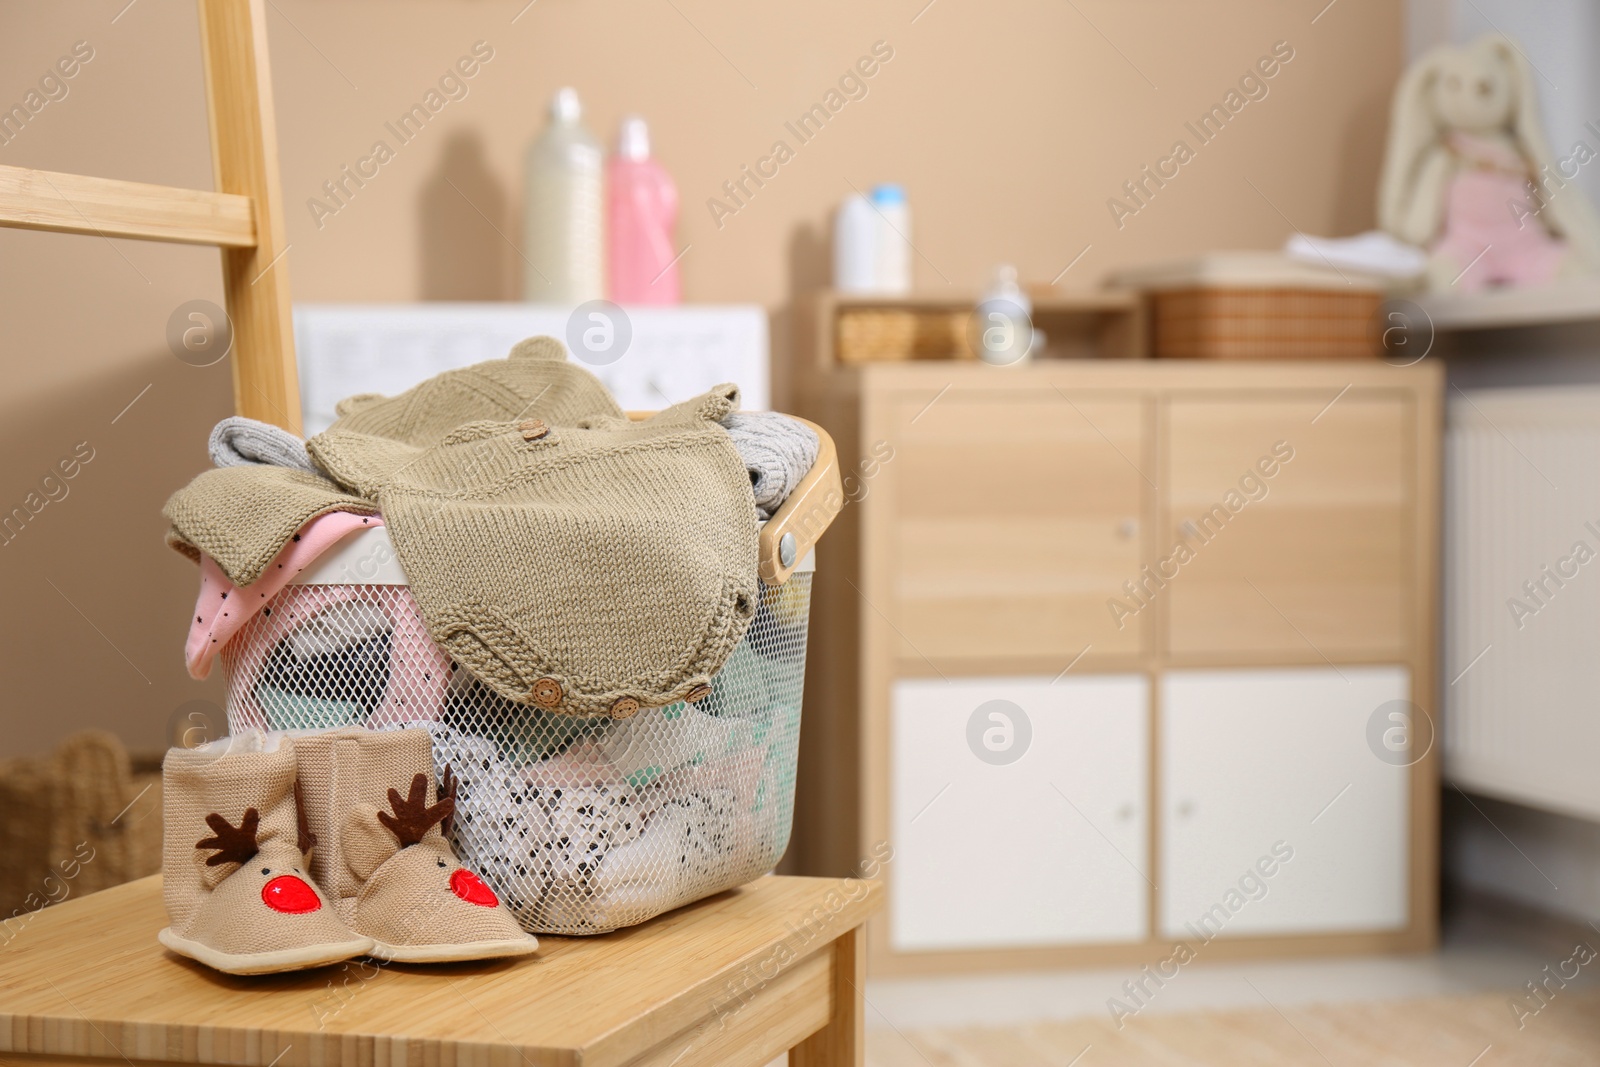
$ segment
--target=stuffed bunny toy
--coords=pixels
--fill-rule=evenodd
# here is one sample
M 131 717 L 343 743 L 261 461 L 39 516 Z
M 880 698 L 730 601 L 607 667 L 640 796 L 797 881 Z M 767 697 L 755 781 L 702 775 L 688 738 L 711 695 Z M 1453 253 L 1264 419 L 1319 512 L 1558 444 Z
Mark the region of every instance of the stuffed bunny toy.
M 1582 191 L 1571 182 L 1576 172 L 1570 160 L 1558 171 L 1543 138 L 1527 61 L 1509 38 L 1488 34 L 1467 46 L 1441 45 L 1424 54 L 1404 76 L 1395 94 L 1379 199 L 1379 225 L 1392 236 L 1429 250 L 1428 288 L 1474 292 L 1491 286 L 1534 286 L 1561 275 L 1588 274 L 1600 269 L 1600 224 Z M 1580 164 L 1595 154 L 1574 152 Z

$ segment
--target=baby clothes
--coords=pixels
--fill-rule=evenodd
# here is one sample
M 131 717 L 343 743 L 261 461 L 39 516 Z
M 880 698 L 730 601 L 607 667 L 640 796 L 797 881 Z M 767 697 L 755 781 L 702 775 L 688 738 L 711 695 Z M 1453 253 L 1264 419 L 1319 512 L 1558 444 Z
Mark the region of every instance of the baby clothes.
M 449 768 L 458 784 L 454 837 L 459 856 L 483 875 L 527 929 L 537 932 L 597 933 L 636 923 L 693 898 L 735 885 L 770 868 L 777 857 L 758 845 L 753 808 L 761 755 L 756 749 L 673 771 L 638 789 L 622 779 L 603 754 L 604 743 L 578 742 L 556 757 L 524 767 L 504 757 L 494 742 L 440 722 L 410 723 L 431 733 L 437 774 Z
M 679 703 L 663 708 L 644 709 L 631 718 L 611 724 L 596 743 L 599 751 L 623 779 L 634 788 L 643 788 L 668 772 L 684 766 L 696 766 L 711 760 L 753 748 L 755 739 L 751 724 L 746 720 L 708 715 L 693 704 Z
M 815 463 L 820 447 L 819 439 L 813 430 L 797 420 L 776 412 L 731 412 L 719 421 L 728 432 L 748 472 L 756 506 L 761 519 L 767 519 L 778 509 Z
M 759 868 L 739 877 L 752 852 L 748 827 L 750 815 L 733 789 L 711 787 L 668 802 L 651 815 L 640 836 L 606 852 L 595 852 L 596 860 L 564 877 L 553 878 L 538 911 L 541 928 L 573 933 L 598 933 L 637 923 L 665 909 L 728 887 L 761 872 Z
M 345 725 L 363 725 L 383 700 L 390 681 L 389 631 L 386 620 L 382 631 L 366 638 L 354 637 L 344 646 L 302 655 L 296 648 L 295 634 L 279 643 L 268 658 L 254 693 L 271 729 L 325 729 Z M 351 609 L 368 605 L 350 604 Z
M 231 416 L 220 421 L 212 430 L 208 443 L 209 455 L 215 467 L 264 465 L 315 471 L 303 439 L 277 426 L 242 416 Z
M 518 764 L 527 764 L 551 758 L 566 750 L 574 741 L 592 735 L 600 721 L 546 711 L 536 706 L 514 703 L 494 692 L 467 672 L 453 666 L 441 721 L 466 733 L 493 739 L 499 755 Z
M 297 530 L 255 581 L 243 587 L 236 585 L 208 555 L 200 558 L 201 586 L 184 654 L 190 675 L 198 680 L 208 677 L 214 658 L 237 632 L 269 604 L 272 598 L 325 552 L 349 534 L 366 527 L 384 525 L 381 517 L 340 511 L 316 516 Z
M 369 725 L 438 718 L 453 665 L 431 641 L 408 593 L 400 586 L 306 585 L 293 587 L 266 609 L 248 640 L 237 642 L 226 651 L 230 681 L 230 720 L 237 725 L 265 727 L 271 721 L 260 697 L 266 692 L 280 723 L 293 728 L 313 727 L 317 722 L 293 719 L 298 703 L 284 703 L 278 695 L 287 692 L 315 700 L 352 701 L 362 713 L 352 724 Z M 301 629 L 311 627 L 317 641 L 334 630 L 327 620 L 378 609 L 389 623 L 386 637 L 357 640 L 337 651 L 303 658 L 294 653 L 293 641 Z M 316 704 L 303 709 L 308 716 L 339 714 L 333 709 Z
M 756 514 L 744 465 L 717 420 L 738 406 L 737 388 L 724 386 L 637 423 L 599 413 L 572 426 L 538 422 L 469 421 L 423 446 L 359 429 L 369 412 L 342 419 L 307 443 L 314 460 L 339 483 L 379 505 L 410 586 L 433 637 L 451 657 L 509 700 L 579 715 L 610 715 L 616 706 L 663 706 L 706 684 L 747 630 L 758 598 Z M 548 359 L 518 349 L 501 374 Z M 436 378 L 414 391 L 438 394 Z

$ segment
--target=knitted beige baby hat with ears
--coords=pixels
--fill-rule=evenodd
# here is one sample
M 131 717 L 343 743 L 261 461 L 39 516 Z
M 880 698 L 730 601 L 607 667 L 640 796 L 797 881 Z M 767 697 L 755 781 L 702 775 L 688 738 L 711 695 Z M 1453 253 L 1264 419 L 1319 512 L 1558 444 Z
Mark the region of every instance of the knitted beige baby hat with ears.
M 453 428 L 426 444 L 418 441 L 422 425 L 431 433 L 448 421 L 409 403 L 380 422 L 404 441 L 373 433 L 377 405 L 354 412 L 307 444 L 314 459 L 340 483 L 377 501 L 430 634 L 445 652 L 505 698 L 571 714 L 629 715 L 639 707 L 672 703 L 705 686 L 743 636 L 758 605 L 757 520 L 748 474 L 719 418 L 738 407 L 738 388 L 726 385 L 639 423 L 629 422 L 612 401 L 593 405 L 587 372 L 567 364 L 557 374 L 545 355 L 555 342 L 524 342 L 507 362 L 479 365 L 446 388 L 416 387 L 452 407 Z M 523 414 L 509 419 L 505 401 L 485 405 L 486 381 L 533 401 Z
M 394 398 L 369 395 L 350 397 L 338 404 L 339 419 L 329 428 L 380 437 L 415 446 L 432 446 L 457 426 L 476 421 L 513 421 L 535 416 L 550 425 L 572 425 L 587 417 L 623 415 L 605 386 L 589 371 L 567 360 L 564 347 L 553 337 L 532 337 L 516 344 L 507 359 L 485 362 L 436 375 Z

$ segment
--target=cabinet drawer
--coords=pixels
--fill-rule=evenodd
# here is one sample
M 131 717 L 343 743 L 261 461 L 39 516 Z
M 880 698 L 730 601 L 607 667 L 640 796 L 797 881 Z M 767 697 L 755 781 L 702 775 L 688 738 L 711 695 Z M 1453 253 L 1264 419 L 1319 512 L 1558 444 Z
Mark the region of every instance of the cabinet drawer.
M 1106 605 L 1124 581 L 1137 577 L 1140 562 L 1140 519 L 1145 501 L 1145 407 L 1138 399 L 1065 398 L 1054 392 L 963 394 L 953 390 L 930 406 L 923 395 L 895 403 L 890 420 L 895 459 L 883 469 L 893 522 L 887 562 L 894 620 L 904 657 L 1071 657 L 1090 644 L 1097 654 L 1139 652 L 1142 643 L 1143 619 L 1117 621 Z
M 1323 656 L 1403 657 L 1407 651 L 1409 550 L 1412 498 L 1409 402 L 1393 396 L 1351 393 L 1328 407 L 1328 396 L 1228 400 L 1178 399 L 1166 408 L 1167 527 L 1159 556 L 1178 559 L 1162 571 L 1173 578 L 1157 595 L 1166 597 L 1169 607 L 1168 649 L 1175 655 L 1248 654 L 1323 663 Z M 1183 562 L 1177 546 L 1185 545 L 1191 557 Z

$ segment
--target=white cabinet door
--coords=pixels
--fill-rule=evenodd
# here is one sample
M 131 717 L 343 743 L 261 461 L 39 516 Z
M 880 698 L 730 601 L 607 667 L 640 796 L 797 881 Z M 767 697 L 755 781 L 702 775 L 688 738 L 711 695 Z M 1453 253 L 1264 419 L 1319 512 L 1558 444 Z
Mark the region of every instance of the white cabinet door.
M 1375 711 L 1386 726 L 1409 694 L 1408 672 L 1402 667 L 1342 667 L 1334 668 L 1177 671 L 1164 675 L 1160 710 L 1161 924 L 1163 936 L 1204 941 L 1218 935 L 1312 933 L 1400 928 L 1407 922 L 1407 843 L 1409 770 L 1392 756 L 1381 758 L 1367 738 Z
M 897 952 L 1142 941 L 1148 930 L 1147 834 L 1148 686 L 1143 675 L 1059 679 L 1002 678 L 900 681 L 894 686 L 891 725 L 891 941 Z

